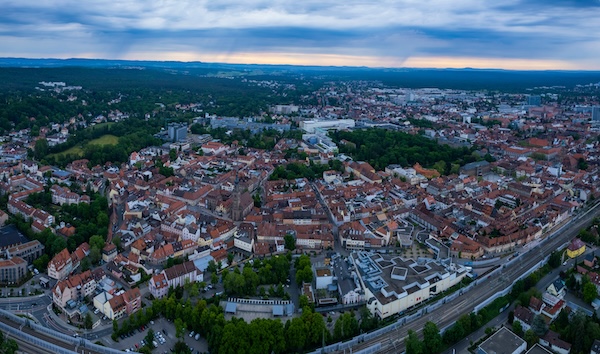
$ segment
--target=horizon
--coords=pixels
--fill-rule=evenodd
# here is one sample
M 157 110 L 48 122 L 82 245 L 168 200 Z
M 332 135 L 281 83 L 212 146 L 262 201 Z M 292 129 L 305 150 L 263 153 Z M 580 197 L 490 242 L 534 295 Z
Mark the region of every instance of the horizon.
M 372 67 L 377 68 L 458 68 L 520 70 L 564 70 L 593 71 L 600 70 L 600 39 L 596 34 L 600 32 L 595 15 L 600 8 L 599 0 L 569 0 L 555 3 L 537 0 L 502 0 L 493 4 L 476 0 L 461 0 L 452 3 L 442 0 L 434 0 L 424 3 L 407 0 L 390 0 L 374 3 L 355 0 L 344 2 L 308 0 L 304 2 L 252 0 L 246 1 L 227 0 L 217 3 L 202 1 L 182 0 L 175 3 L 149 3 L 138 0 L 127 0 L 117 3 L 99 0 L 82 3 L 72 0 L 52 0 L 44 2 L 23 0 L 7 2 L 0 17 L 1 57 L 46 58 L 94 58 L 111 60 L 194 61 L 235 64 Z
M 0 57 L 0 61 L 4 60 L 43 61 L 67 61 L 71 60 L 94 61 L 118 61 L 135 63 L 138 62 L 161 63 L 198 64 L 208 65 L 255 66 L 260 66 L 283 67 L 287 66 L 303 68 L 337 68 L 381 70 L 462 70 L 485 71 L 505 71 L 509 72 L 514 71 L 551 72 L 588 72 L 593 73 L 600 72 L 600 69 L 563 69 L 541 68 L 508 69 L 497 67 L 462 67 L 458 66 L 454 67 L 430 67 L 426 66 L 420 67 L 414 66 L 410 67 L 406 66 L 400 67 L 373 66 L 359 65 L 340 65 L 308 64 L 272 63 L 253 63 L 231 62 L 217 62 L 194 60 L 188 60 L 190 61 L 169 59 L 162 60 L 154 59 L 126 59 L 104 58 L 78 57 L 67 57 L 63 58 L 53 57 L 41 57 L 37 58 L 31 57 Z M 0 68 L 14 67 L 27 68 L 42 68 L 43 66 L 35 66 L 19 65 L 13 66 L 4 64 L 0 62 Z M 48 68 L 55 67 L 61 66 L 48 66 Z

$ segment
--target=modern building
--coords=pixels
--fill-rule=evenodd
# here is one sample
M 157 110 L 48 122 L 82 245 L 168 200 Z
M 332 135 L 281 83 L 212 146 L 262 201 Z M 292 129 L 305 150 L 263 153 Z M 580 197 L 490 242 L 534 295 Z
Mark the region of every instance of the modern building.
M 600 106 L 593 106 L 592 109 L 592 121 L 599 122 L 600 122 Z
M 320 128 L 323 129 L 335 129 L 339 130 L 353 128 L 355 127 L 355 121 L 351 119 L 338 119 L 334 120 L 309 120 L 300 122 L 300 128 L 304 130 L 308 133 L 314 133 L 316 129 Z
M 170 123 L 168 126 L 168 136 L 170 141 L 175 142 L 185 141 L 185 140 L 187 136 L 187 124 L 181 123 Z
M 541 104 L 541 96 L 537 95 L 530 95 L 528 98 L 528 105 L 531 106 L 540 106 Z
M 481 343 L 477 349 L 477 354 L 494 354 L 498 353 L 515 354 L 524 353 L 527 349 L 527 342 L 505 327 L 503 327 L 495 333 L 482 343 Z
M 361 251 L 351 254 L 352 261 L 356 266 L 360 285 L 364 291 L 367 307 L 372 314 L 384 319 L 414 307 L 459 283 L 467 274 L 467 270 L 463 267 L 452 264 L 448 265 L 443 265 L 435 261 L 415 261 L 411 259 L 406 259 L 393 255 L 385 255 Z

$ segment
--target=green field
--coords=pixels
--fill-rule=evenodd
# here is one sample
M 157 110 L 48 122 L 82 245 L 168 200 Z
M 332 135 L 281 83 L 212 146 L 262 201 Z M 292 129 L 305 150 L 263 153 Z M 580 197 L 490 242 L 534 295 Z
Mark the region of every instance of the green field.
M 82 157 L 83 153 L 83 147 L 89 145 L 116 145 L 119 139 L 118 137 L 110 134 L 108 134 L 100 137 L 101 138 L 94 139 L 88 142 L 81 146 L 75 146 L 69 149 L 59 153 L 55 154 L 51 154 L 50 156 L 57 157 L 62 155 L 65 156 L 70 154 Z
M 105 135 L 101 137 L 90 141 L 85 145 L 116 145 L 118 142 L 119 138 L 116 136 L 109 134 Z

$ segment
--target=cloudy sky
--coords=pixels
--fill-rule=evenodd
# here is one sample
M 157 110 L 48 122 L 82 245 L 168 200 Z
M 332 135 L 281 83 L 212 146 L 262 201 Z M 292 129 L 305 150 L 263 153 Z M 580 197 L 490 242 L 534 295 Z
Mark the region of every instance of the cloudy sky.
M 600 0 L 287 0 L 3 0 L 0 9 L 0 57 L 57 58 L 88 58 L 197 61 L 214 62 L 321 65 L 344 65 L 382 67 L 467 67 L 521 69 L 571 69 L 600 70 Z

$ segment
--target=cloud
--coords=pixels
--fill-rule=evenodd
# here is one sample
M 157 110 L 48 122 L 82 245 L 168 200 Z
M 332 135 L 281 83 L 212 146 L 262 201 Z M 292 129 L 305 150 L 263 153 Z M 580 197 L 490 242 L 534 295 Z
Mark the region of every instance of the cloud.
M 175 0 L 153 1 L 131 0 L 114 1 L 100 0 L 80 1 L 68 0 L 4 1 L 0 21 L 0 35 L 8 45 L 0 47 L 0 56 L 61 57 L 97 54 L 101 57 L 150 59 L 170 56 L 191 58 L 196 55 L 196 60 L 221 57 L 236 58 L 259 58 L 261 54 L 270 53 L 272 58 L 295 60 L 305 58 L 305 64 L 319 64 L 318 59 L 329 62 L 334 58 L 352 66 L 352 58 L 361 63 L 368 58 L 381 58 L 382 62 L 405 63 L 411 58 L 430 58 L 432 63 L 438 58 L 476 58 L 521 60 L 530 62 L 565 63 L 575 67 L 600 69 L 593 59 L 600 55 L 600 28 L 596 16 L 600 1 L 580 0 L 545 1 L 541 0 L 501 0 L 494 2 L 475 0 L 388 0 L 376 1 L 358 0 L 334 1 L 248 0 L 244 1 L 224 0 Z

